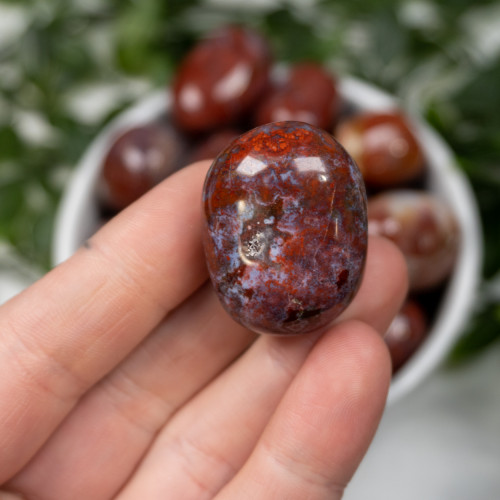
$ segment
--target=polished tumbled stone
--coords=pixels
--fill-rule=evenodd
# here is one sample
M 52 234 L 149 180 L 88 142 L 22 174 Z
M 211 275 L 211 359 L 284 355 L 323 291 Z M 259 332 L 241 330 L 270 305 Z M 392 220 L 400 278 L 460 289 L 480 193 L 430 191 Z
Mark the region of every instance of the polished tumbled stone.
M 330 131 L 336 119 L 339 108 L 339 100 L 334 77 L 320 65 L 312 63 L 303 63 L 291 67 L 285 81 L 278 85 L 272 90 L 268 92 L 257 108 L 255 120 L 255 125 L 262 125 L 270 122 L 290 120 L 305 122 Z
M 247 28 L 230 26 L 217 31 L 194 47 L 179 67 L 173 86 L 173 116 L 177 125 L 187 132 L 206 132 L 222 126 L 228 126 L 242 119 L 256 104 L 268 85 L 271 60 L 270 50 L 266 40 L 257 33 Z
M 326 132 L 301 122 L 276 122 L 253 129 L 232 142 L 215 160 L 205 182 L 203 200 L 206 222 L 204 245 L 210 276 L 223 306 L 241 324 L 259 333 L 296 334 L 313 330 L 330 322 L 350 303 L 360 284 L 366 256 L 367 236 L 366 193 L 359 170 L 345 150 Z

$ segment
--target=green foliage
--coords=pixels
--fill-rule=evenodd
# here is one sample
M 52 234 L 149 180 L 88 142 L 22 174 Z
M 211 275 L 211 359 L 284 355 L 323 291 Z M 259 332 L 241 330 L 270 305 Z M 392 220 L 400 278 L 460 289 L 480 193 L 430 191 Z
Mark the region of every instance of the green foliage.
M 500 58 L 476 74 L 474 78 L 449 100 L 443 99 L 429 107 L 428 119 L 432 123 L 451 145 L 470 180 L 475 193 L 482 217 L 485 251 L 484 274 L 486 278 L 491 278 L 500 271 L 500 232 L 498 228 L 498 219 L 500 212 L 500 114 L 493 111 L 500 109 L 500 95 L 498 91 L 498 83 L 500 79 Z M 453 106 L 455 112 L 451 116 L 439 111 Z M 500 321 L 497 335 L 500 339 Z
M 274 6 L 258 9 L 250 2 L 232 2 L 225 8 L 218 3 L 199 0 L 116 0 L 84 2 L 73 0 L 0 0 L 0 8 L 24 9 L 28 24 L 0 47 L 0 240 L 8 240 L 21 255 L 42 267 L 48 269 L 53 218 L 63 185 L 61 180 L 69 173 L 90 141 L 108 120 L 126 106 L 135 96 L 129 92 L 130 80 L 142 79 L 148 86 L 162 86 L 168 83 L 180 60 L 192 44 L 207 31 L 229 22 L 245 23 L 259 29 L 270 39 L 276 58 L 283 61 L 313 60 L 325 62 L 335 69 L 367 79 L 399 96 L 405 104 L 417 105 L 453 148 L 477 195 L 485 234 L 485 279 L 490 280 L 499 272 L 500 232 L 497 227 L 500 209 L 500 96 L 497 85 L 500 80 L 499 53 L 481 57 L 467 26 L 467 16 L 474 10 L 494 7 L 494 1 L 442 0 L 429 1 L 378 0 L 318 0 L 314 2 L 276 0 Z M 489 301 L 477 316 L 453 358 L 460 361 L 500 338 L 500 314 L 494 301 Z M 82 119 L 68 104 L 83 86 L 112 84 L 123 90 L 123 97 L 93 120 Z M 46 133 L 35 139 L 27 135 L 23 117 L 27 113 L 42 119 Z
M 449 362 L 451 366 L 459 365 L 463 362 L 469 360 L 472 356 L 481 352 L 486 348 L 498 341 L 499 336 L 500 312 L 500 304 L 496 303 L 488 303 L 475 317 L 466 334 L 461 338 L 452 351 Z
M 263 20 L 261 30 L 272 43 L 276 58 L 282 61 L 291 62 L 305 60 L 322 61 L 327 58 L 331 49 L 328 43 L 323 43 L 323 39 L 319 36 L 313 25 L 294 14 L 293 10 L 285 8 L 280 8 L 268 14 Z

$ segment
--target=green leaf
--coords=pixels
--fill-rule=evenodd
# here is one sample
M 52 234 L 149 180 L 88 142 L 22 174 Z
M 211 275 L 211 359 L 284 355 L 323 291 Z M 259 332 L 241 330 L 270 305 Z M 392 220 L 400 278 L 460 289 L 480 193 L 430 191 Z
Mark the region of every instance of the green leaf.
M 287 8 L 282 8 L 272 12 L 265 17 L 263 25 L 263 29 L 267 38 L 271 40 L 275 51 L 275 59 L 290 62 L 305 60 L 321 60 L 320 43 L 313 26 L 299 19 L 294 15 L 292 10 Z
M 23 149 L 23 145 L 17 134 L 13 128 L 9 125 L 0 126 L 0 162 L 4 160 L 12 159 L 18 157 L 22 153 Z M 2 175 L 2 171 L 0 170 L 0 182 Z M 3 168 L 0 165 L 0 169 Z
M 24 193 L 22 184 L 18 182 L 10 183 L 5 186 L 0 187 L 0 227 L 7 227 L 10 221 L 15 218 L 18 213 L 23 209 L 24 203 Z
M 450 356 L 449 362 L 452 367 L 460 364 L 483 351 L 490 346 L 500 341 L 500 304 L 494 303 L 490 303 L 477 315 L 466 333 L 459 341 L 454 348 Z

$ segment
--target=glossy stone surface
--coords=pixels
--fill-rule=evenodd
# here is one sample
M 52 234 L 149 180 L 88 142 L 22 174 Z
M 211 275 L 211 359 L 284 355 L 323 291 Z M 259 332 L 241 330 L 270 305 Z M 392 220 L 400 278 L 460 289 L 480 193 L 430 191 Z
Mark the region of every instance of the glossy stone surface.
M 342 147 L 325 131 L 300 122 L 281 122 L 261 126 L 242 135 L 219 155 L 208 173 L 203 192 L 203 202 L 206 219 L 204 245 L 210 276 L 223 306 L 240 323 L 258 333 L 297 334 L 313 330 L 331 321 L 349 304 L 359 286 L 365 261 L 367 240 L 366 194 L 358 168 Z
M 186 56 L 179 69 L 173 87 L 174 96 L 173 105 L 173 115 L 176 122 L 180 127 L 189 132 L 203 132 L 236 122 L 256 103 L 269 83 L 269 73 L 271 61 L 270 51 L 266 41 L 258 34 L 246 28 L 234 27 L 227 27 L 215 33 L 210 37 L 202 41 Z
M 408 360 L 415 352 L 426 338 L 427 332 L 427 319 L 424 311 L 420 305 L 414 300 L 408 299 L 397 314 L 384 336 L 384 339 L 388 347 L 391 356 L 393 373 L 397 372 Z
M 395 190 L 380 194 L 370 199 L 368 204 L 369 230 L 370 234 L 376 234 L 384 236 L 392 240 L 401 250 L 405 257 L 408 266 L 410 285 L 411 290 L 424 290 L 439 284 L 448 277 L 453 268 L 458 250 L 459 240 L 459 233 L 458 224 L 449 207 L 441 200 L 431 194 L 410 190 Z
M 382 188 L 393 187 L 411 181 L 424 172 L 425 165 L 424 158 L 420 147 L 405 117 L 399 113 L 362 113 L 351 118 L 340 124 L 336 131 L 335 136 L 344 146 L 358 164 L 367 185 Z
M 124 208 L 133 202 L 166 177 L 181 167 L 183 155 L 185 151 L 185 142 L 180 135 L 170 124 L 162 122 L 153 122 L 148 124 L 130 129 L 117 138 L 110 148 L 104 160 L 101 175 L 101 202 L 108 209 L 117 211 Z
M 292 67 L 286 79 L 282 84 L 278 84 L 273 90 L 268 93 L 259 106 L 256 115 L 255 124 L 260 125 L 271 122 L 278 121 L 292 120 L 305 122 L 321 128 L 330 130 L 338 111 L 339 105 L 339 99 L 334 78 L 321 66 L 313 63 L 304 63 Z

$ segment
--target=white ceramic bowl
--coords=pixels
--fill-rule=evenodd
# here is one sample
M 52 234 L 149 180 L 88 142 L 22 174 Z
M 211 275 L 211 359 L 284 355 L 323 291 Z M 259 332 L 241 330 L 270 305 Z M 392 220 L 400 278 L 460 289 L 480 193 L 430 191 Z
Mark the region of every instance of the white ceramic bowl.
M 461 237 L 457 262 L 426 341 L 396 375 L 393 379 L 389 394 L 388 404 L 392 404 L 414 388 L 433 372 L 447 354 L 461 332 L 472 311 L 478 286 L 482 256 L 482 240 L 480 221 L 474 196 L 466 179 L 457 167 L 450 150 L 440 137 L 420 119 L 412 116 L 412 121 L 430 167 L 429 188 L 447 202 L 455 214 L 460 227 Z M 55 265 L 70 257 L 94 231 L 99 223 L 96 185 L 102 160 L 117 133 L 130 127 L 146 123 L 161 116 L 170 106 L 170 96 L 162 90 L 147 97 L 119 116 L 103 130 L 90 146 L 77 167 L 73 178 L 65 191 L 57 216 L 53 244 L 53 261 Z M 339 81 L 339 93 L 346 101 L 361 109 L 381 111 L 397 108 L 397 102 L 393 97 L 368 84 L 353 78 L 344 78 Z

